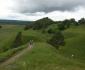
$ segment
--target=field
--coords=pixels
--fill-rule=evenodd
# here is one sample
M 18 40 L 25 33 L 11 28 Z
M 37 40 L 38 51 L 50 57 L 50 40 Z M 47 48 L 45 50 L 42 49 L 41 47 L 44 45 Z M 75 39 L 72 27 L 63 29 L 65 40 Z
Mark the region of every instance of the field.
M 0 29 L 0 62 L 1 62 L 8 58 L 8 56 L 11 56 L 14 52 L 18 50 L 19 49 L 11 49 L 11 46 L 14 41 L 14 40 L 16 36 L 19 31 L 22 31 L 22 26 L 17 26 L 19 25 L 15 26 L 17 25 L 3 25 L 1 26 L 4 28 Z M 6 52 L 6 50 L 7 50 L 7 51 Z
M 46 42 L 51 36 L 51 35 L 47 33 L 43 33 L 39 30 L 34 30 L 30 29 L 26 31 L 23 30 L 24 26 L 20 25 L 3 25 L 3 27 L 4 28 L 0 29 L 0 48 L 5 48 L 10 47 L 10 46 L 14 40 L 16 36 L 16 34 L 20 31 L 22 31 L 23 38 L 24 42 L 23 46 L 25 49 L 27 42 L 28 44 L 29 40 L 34 40 L 33 48 L 29 51 L 23 55 L 18 58 L 15 62 L 13 62 L 10 64 L 0 68 L 0 70 L 85 70 L 85 30 L 84 32 L 85 28 L 85 25 L 76 26 L 72 26 L 72 27 L 68 29 L 63 32 L 65 38 L 66 44 L 65 46 L 60 46 L 60 49 L 59 50 L 55 49 L 56 48 Z M 9 50 L 5 52 L 1 51 L 3 52 L 0 51 L 0 59 L 8 56 L 9 53 L 6 52 L 8 52 L 14 49 L 9 49 Z M 2 58 L 3 53 L 4 55 Z M 54 24 L 53 28 L 55 26 Z

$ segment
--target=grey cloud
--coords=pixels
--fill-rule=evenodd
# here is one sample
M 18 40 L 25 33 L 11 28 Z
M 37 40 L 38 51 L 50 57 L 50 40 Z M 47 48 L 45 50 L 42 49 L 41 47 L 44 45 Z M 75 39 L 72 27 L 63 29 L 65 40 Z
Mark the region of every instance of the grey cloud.
M 76 7 L 79 6 L 83 6 L 84 8 L 85 4 L 84 6 L 85 2 L 84 0 L 14 0 L 16 5 L 14 5 L 16 6 L 12 9 L 18 12 L 25 13 L 30 12 L 34 13 L 32 12 L 39 12 L 37 11 L 41 12 L 39 11 L 43 12 L 42 11 L 46 12 L 50 12 L 56 10 L 64 11 L 65 10 L 72 10 Z

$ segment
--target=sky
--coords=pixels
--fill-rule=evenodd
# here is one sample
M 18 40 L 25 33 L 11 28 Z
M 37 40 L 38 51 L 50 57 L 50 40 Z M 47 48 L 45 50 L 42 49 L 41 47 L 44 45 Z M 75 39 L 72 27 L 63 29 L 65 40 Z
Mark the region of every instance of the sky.
M 0 0 L 0 19 L 4 19 L 19 20 L 24 20 L 33 21 L 46 17 L 48 17 L 55 21 L 63 20 L 66 19 L 75 18 L 77 20 L 81 19 L 79 18 L 84 18 L 85 16 L 85 0 Z

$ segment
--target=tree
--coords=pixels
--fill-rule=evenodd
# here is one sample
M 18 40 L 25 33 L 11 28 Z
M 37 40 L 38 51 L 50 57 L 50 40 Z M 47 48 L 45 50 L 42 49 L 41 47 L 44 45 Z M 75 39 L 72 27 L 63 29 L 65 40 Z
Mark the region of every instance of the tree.
M 59 31 L 60 32 L 56 32 L 54 35 L 48 42 L 49 43 L 55 47 L 55 48 L 59 49 L 59 46 L 64 46 L 65 44 L 64 38 L 63 34 Z
M 12 46 L 12 48 L 16 48 L 22 44 L 22 32 L 19 32 L 16 37 Z
M 58 23 L 58 28 L 61 32 L 62 31 L 66 29 L 64 24 L 62 23 Z
M 2 27 L 3 26 L 0 26 L 0 30 Z
M 33 27 L 34 30 L 46 29 L 48 26 L 54 23 L 52 20 L 47 17 L 42 19 L 41 19 L 34 22 Z
M 25 25 L 24 30 L 27 30 L 33 27 L 33 23 L 28 23 L 30 24 Z
M 77 26 L 78 25 L 79 25 L 77 21 L 73 18 L 70 19 L 70 24 L 73 24 Z
M 70 20 L 67 19 L 63 21 L 62 24 L 64 24 L 65 29 L 69 28 L 70 26 Z
M 85 24 L 85 18 L 81 18 L 78 22 L 80 24 Z
M 60 23 L 58 23 L 58 27 L 60 31 L 61 29 L 61 31 L 66 29 L 70 27 L 70 20 L 66 20 L 68 19 L 65 20 Z
M 48 33 L 51 34 L 55 32 L 50 28 L 49 30 L 48 28 Z

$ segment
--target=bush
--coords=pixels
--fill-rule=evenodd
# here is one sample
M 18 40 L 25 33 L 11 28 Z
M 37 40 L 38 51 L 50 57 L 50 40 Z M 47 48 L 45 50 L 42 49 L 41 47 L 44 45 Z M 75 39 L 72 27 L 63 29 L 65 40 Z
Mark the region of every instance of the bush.
M 12 48 L 15 48 L 21 45 L 22 43 L 22 34 L 23 33 L 19 32 L 16 37 L 12 46 Z
M 0 26 L 0 30 L 2 27 L 3 26 Z
M 27 24 L 29 25 L 25 25 L 24 30 L 27 30 L 33 27 L 33 25 L 31 24 Z
M 61 46 L 64 46 L 65 44 L 64 37 L 62 33 L 60 32 L 56 32 L 54 35 L 48 42 L 49 43 L 58 49 L 60 45 Z
M 61 31 L 66 29 L 64 24 L 63 23 L 59 23 L 58 25 L 58 29 Z
M 51 29 L 49 29 L 48 32 L 50 34 L 54 33 L 55 32 Z
M 53 28 L 55 29 L 50 28 L 49 30 L 48 28 L 48 33 L 51 34 L 52 34 L 56 33 L 57 29 Z
M 78 22 L 80 24 L 85 24 L 85 18 L 81 18 Z

